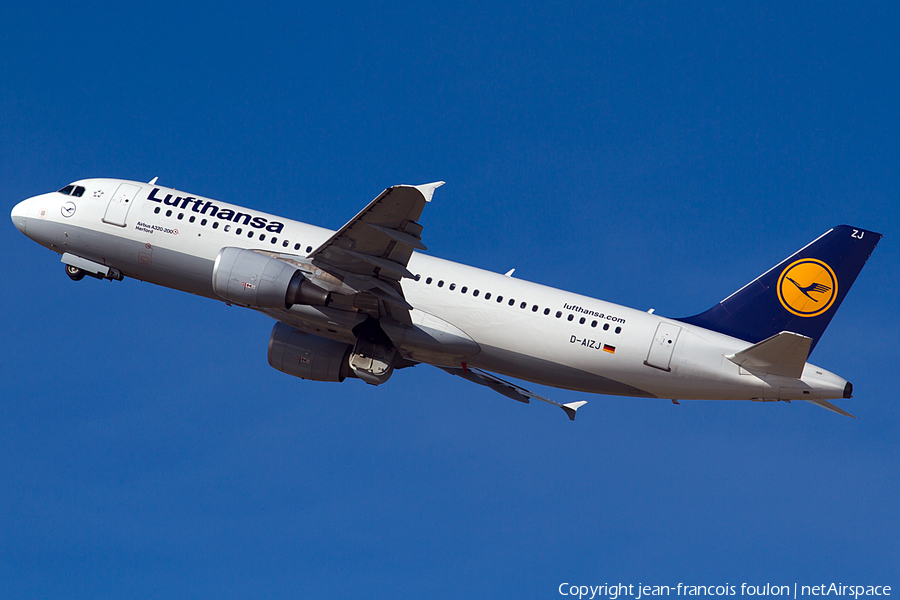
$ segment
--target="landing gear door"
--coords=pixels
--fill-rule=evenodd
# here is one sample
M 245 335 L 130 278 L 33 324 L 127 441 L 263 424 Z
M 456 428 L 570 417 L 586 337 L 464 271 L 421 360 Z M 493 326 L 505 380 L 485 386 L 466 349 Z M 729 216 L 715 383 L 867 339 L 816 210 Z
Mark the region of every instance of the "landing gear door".
M 119 186 L 117 190 L 110 200 L 105 214 L 102 220 L 106 223 L 116 225 L 122 227 L 126 226 L 126 218 L 129 210 L 138 192 L 141 188 L 136 185 L 124 183 Z
M 670 364 L 673 352 L 679 335 L 682 329 L 681 327 L 670 323 L 661 322 L 658 326 L 649 350 L 647 358 L 644 362 L 645 365 L 667 371 L 671 371 Z

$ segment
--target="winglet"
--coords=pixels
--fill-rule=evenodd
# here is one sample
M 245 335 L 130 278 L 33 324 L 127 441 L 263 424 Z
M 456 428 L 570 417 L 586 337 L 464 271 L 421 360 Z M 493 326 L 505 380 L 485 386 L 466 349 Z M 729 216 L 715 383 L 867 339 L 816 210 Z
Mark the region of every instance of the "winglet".
M 577 401 L 579 402 L 574 402 L 560 405 L 561 407 L 566 413 L 571 421 L 574 421 L 575 419 L 577 409 L 586 404 L 588 401 Z
M 415 186 L 422 194 L 427 202 L 431 202 L 434 191 L 446 183 L 443 181 L 436 182 Z
M 833 404 L 825 400 L 809 400 L 809 402 L 813 403 L 826 409 L 841 415 L 850 417 L 855 419 L 856 417 Z
M 151 185 L 155 185 L 158 179 L 158 176 L 153 178 L 148 182 Z

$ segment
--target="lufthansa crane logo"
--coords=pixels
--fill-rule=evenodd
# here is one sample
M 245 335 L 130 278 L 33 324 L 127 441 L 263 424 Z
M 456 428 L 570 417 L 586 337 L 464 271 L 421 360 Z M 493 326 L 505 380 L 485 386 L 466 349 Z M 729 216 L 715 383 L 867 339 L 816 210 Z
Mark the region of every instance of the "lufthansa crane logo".
M 838 283 L 833 270 L 823 261 L 811 258 L 804 258 L 796 261 L 787 266 L 779 277 L 777 289 L 778 298 L 783 307 L 792 314 L 803 317 L 813 317 L 823 314 L 832 306 L 837 295 Z

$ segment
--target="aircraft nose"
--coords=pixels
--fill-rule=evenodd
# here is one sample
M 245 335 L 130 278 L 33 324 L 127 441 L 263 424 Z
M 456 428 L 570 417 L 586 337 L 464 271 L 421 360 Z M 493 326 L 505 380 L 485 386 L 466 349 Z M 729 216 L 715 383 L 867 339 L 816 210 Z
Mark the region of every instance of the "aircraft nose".
M 14 224 L 21 233 L 25 234 L 26 222 L 32 199 L 27 199 L 15 205 L 11 212 L 11 217 Z

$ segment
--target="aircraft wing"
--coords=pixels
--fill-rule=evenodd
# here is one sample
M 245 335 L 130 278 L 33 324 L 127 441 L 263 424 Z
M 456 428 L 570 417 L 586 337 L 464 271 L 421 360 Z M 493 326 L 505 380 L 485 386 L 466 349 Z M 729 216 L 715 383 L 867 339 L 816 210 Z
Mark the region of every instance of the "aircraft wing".
M 418 221 L 426 203 L 431 201 L 435 189 L 445 182 L 435 182 L 418 186 L 400 185 L 388 188 L 372 201 L 358 214 L 309 255 L 313 265 L 335 276 L 355 289 L 366 292 L 378 300 L 382 310 L 403 322 L 409 322 L 408 310 L 412 308 L 405 300 L 399 282 L 402 278 L 415 276 L 406 268 L 413 251 L 427 249 L 421 240 L 422 227 Z
M 451 374 L 462 377 L 474 383 L 485 386 L 499 393 L 512 399 L 526 404 L 530 403 L 530 399 L 535 399 L 562 408 L 566 413 L 570 420 L 574 421 L 577 409 L 588 402 L 582 401 L 562 404 L 541 396 L 480 369 L 468 367 L 463 368 L 440 366 L 441 369 Z

